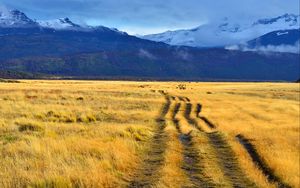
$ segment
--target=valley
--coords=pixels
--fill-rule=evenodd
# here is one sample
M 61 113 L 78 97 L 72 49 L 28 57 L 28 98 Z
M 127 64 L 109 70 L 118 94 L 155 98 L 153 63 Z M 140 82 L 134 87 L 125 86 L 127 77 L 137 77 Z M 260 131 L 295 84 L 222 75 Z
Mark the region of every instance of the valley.
M 299 93 L 299 83 L 261 83 L 183 82 L 158 82 L 114 81 L 32 80 L 8 81 L 2 80 L 0 84 L 0 169 L 0 187 L 172 187 L 297 187 L 299 183 Z

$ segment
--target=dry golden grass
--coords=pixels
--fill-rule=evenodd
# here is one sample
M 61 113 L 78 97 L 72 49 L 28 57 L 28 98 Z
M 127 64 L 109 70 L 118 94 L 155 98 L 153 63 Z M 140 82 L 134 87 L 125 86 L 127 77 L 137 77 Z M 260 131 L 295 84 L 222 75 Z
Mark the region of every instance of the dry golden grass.
M 194 106 L 198 103 L 204 105 L 201 114 L 206 117 L 217 126 L 216 130 L 222 134 L 236 155 L 243 172 L 259 187 L 274 187 L 253 163 L 249 155 L 236 139 L 236 135 L 241 134 L 250 139 L 270 168 L 285 182 L 297 188 L 299 184 L 299 93 L 299 84 L 277 83 L 196 83 L 152 82 L 84 81 L 22 81 L 22 83 L 0 83 L 0 187 L 123 187 L 127 186 L 142 164 L 146 151 L 151 150 L 151 139 L 155 133 L 157 124 L 156 120 L 165 101 L 164 97 L 158 92 L 153 91 L 163 90 L 174 96 L 184 96 L 189 98 Z M 183 147 L 170 114 L 170 110 L 166 116 L 166 127 L 164 131 L 167 136 L 166 146 L 164 154 L 164 163 L 159 170 L 159 179 L 153 187 L 180 187 L 191 184 L 189 178 L 182 168 L 184 162 Z M 192 136 L 197 150 L 203 157 L 205 175 L 210 177 L 216 185 L 227 187 L 232 186 L 220 166 L 215 150 L 204 133 L 198 132 L 196 128 L 191 127 L 184 117 L 184 107 L 178 114 L 183 134 L 193 130 Z M 192 116 L 206 132 L 214 132 L 206 124 L 192 113 Z M 174 108 L 174 104 L 181 102 L 176 98 L 171 104 L 170 109 Z M 178 88 L 179 83 L 187 86 L 184 90 Z
M 262 178 L 262 174 L 254 167 L 249 157 L 241 146 L 237 142 L 235 136 L 238 134 L 242 134 L 252 141 L 260 154 L 270 167 L 274 170 L 275 174 L 294 187 L 298 187 L 300 174 L 299 171 L 299 148 L 300 144 L 299 137 L 299 103 L 300 91 L 299 84 L 269 83 L 186 83 L 186 90 L 178 92 L 174 92 L 189 97 L 192 101 L 201 103 L 203 106 L 202 114 L 207 117 L 216 125 L 218 129 L 227 135 L 228 140 L 239 157 L 240 163 L 249 177 L 262 187 L 273 186 L 265 182 L 265 178 Z M 169 92 L 173 92 L 171 88 Z
M 120 91 L 118 87 L 126 88 L 129 83 L 122 84 L 114 83 L 60 82 L 33 82 L 29 81 L 21 84 L 0 84 L 0 98 L 1 102 L 0 111 L 0 146 L 1 152 L 0 169 L 0 187 L 22 187 L 26 186 L 41 187 L 54 185 L 54 187 L 76 186 L 83 187 L 113 187 L 124 184 L 126 179 L 140 161 L 140 154 L 144 152 L 154 124 L 154 120 L 161 105 L 161 99 L 159 95 L 140 90 L 135 92 L 128 90 Z
M 167 146 L 167 150 L 165 154 L 165 163 L 162 169 L 161 170 L 161 178 L 157 186 L 158 187 L 170 187 L 179 188 L 188 185 L 188 178 L 186 174 L 182 171 L 183 155 L 182 157 L 183 148 L 181 144 L 180 145 L 180 140 L 178 139 L 179 135 L 176 131 L 176 129 L 174 125 L 169 124 L 166 128 L 166 131 L 169 137 L 168 145 Z

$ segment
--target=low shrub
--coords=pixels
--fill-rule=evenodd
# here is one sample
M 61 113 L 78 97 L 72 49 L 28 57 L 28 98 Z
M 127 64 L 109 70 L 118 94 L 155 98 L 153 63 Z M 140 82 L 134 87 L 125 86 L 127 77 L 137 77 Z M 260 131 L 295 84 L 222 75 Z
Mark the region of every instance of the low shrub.
M 97 120 L 95 116 L 91 114 L 81 114 L 81 115 L 77 117 L 77 121 L 80 122 L 87 123 L 96 122 Z
M 38 132 L 44 131 L 44 127 L 41 125 L 36 123 L 30 122 L 16 122 L 16 125 L 18 125 L 18 130 L 21 132 L 33 131 Z

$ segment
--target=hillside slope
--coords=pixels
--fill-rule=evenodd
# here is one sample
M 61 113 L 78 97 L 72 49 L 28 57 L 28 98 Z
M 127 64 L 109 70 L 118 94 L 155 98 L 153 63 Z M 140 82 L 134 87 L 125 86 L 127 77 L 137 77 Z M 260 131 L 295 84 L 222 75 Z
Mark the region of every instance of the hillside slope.
M 199 50 L 181 49 L 160 49 L 146 50 L 131 50 L 105 51 L 94 53 L 88 53 L 58 57 L 30 57 L 8 60 L 0 62 L 0 70 L 10 70 L 53 75 L 83 77 L 105 78 L 103 77 L 116 78 L 155 79 L 165 80 L 163 79 L 178 80 L 254 80 L 261 81 L 266 80 L 281 81 L 279 80 L 293 81 L 299 79 L 299 55 L 286 53 L 266 54 L 259 54 L 255 52 L 249 52 L 233 51 L 218 49 Z
M 9 15 L 0 15 L 0 71 L 4 72 L 11 71 L 15 74 L 35 75 L 74 76 L 79 78 L 86 77 L 102 78 L 107 77 L 114 79 L 119 78 L 142 79 L 199 80 L 295 80 L 299 78 L 299 54 L 281 53 L 273 53 L 263 54 L 252 52 L 233 51 L 215 48 L 205 49 L 201 49 L 190 47 L 171 46 L 167 44 L 141 39 L 115 29 L 102 26 L 96 27 L 85 26 L 85 27 L 75 24 L 68 19 L 62 19 L 40 23 L 28 18 L 25 14 L 18 11 L 11 11 Z

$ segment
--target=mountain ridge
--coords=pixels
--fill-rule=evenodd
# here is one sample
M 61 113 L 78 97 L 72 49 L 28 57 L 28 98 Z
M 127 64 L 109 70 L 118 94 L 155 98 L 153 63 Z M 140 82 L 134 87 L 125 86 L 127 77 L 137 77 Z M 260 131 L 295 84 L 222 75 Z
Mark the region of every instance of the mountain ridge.
M 112 28 L 108 28 L 103 26 L 93 27 L 80 27 L 80 29 L 69 29 L 68 27 L 76 27 L 68 19 L 58 20 L 67 26 L 67 29 L 53 29 L 51 25 L 44 27 L 34 24 L 29 27 L 27 23 L 22 21 L 27 19 L 20 14 L 21 23 L 27 27 L 15 27 L 19 22 L 14 22 L 11 27 L 0 27 L 0 71 L 5 75 L 19 76 L 21 77 L 30 76 L 37 78 L 35 75 L 47 75 L 57 77 L 65 77 L 80 78 L 84 77 L 103 78 L 124 78 L 139 79 L 144 78 L 162 80 L 217 80 L 254 80 L 267 81 L 271 80 L 282 81 L 292 81 L 299 78 L 299 54 L 281 53 L 270 53 L 248 52 L 218 48 L 211 48 L 201 49 L 192 47 L 178 46 L 172 46 L 164 43 L 141 39 L 127 34 Z M 31 19 L 27 21 L 31 24 Z M 225 28 L 229 26 L 222 26 Z
M 268 52 L 288 52 L 298 54 L 300 54 L 300 29 L 293 29 L 291 30 L 279 30 L 268 33 L 257 38 L 251 40 L 244 44 L 226 46 L 225 49 L 234 50 L 247 51 Z
M 235 45 L 243 43 L 259 37 L 270 32 L 277 30 L 295 29 L 299 29 L 300 15 L 290 14 L 286 14 L 274 18 L 264 19 L 260 19 L 249 24 L 241 24 L 230 22 L 229 18 L 225 18 L 221 23 L 210 23 L 188 30 L 189 29 L 173 31 L 169 31 L 162 33 L 142 36 L 141 38 L 149 40 L 164 42 L 171 45 L 180 45 L 196 47 L 222 47 L 230 45 Z
M 0 12 L 0 28 L 12 29 L 17 28 L 29 28 L 39 30 L 53 29 L 54 30 L 70 30 L 79 31 L 92 32 L 103 29 L 109 29 L 113 31 L 119 32 L 121 34 L 128 34 L 125 32 L 120 31 L 115 28 L 111 28 L 99 25 L 100 26 L 93 26 L 77 24 L 72 21 L 67 17 L 65 18 L 61 18 L 50 20 L 35 20 L 31 19 L 24 13 L 18 10 L 14 9 L 13 10 L 9 10 Z

